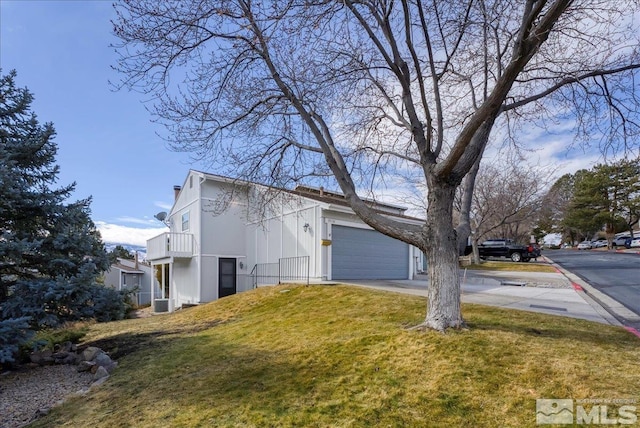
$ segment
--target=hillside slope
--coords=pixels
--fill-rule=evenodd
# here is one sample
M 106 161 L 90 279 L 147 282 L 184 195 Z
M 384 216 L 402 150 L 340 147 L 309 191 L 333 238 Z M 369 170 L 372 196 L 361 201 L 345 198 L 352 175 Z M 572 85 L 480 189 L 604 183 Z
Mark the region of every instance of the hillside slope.
M 359 427 L 382 426 L 472 426 L 477 427 L 536 426 L 536 398 L 582 398 L 636 399 L 640 394 L 637 376 L 640 357 L 640 341 L 622 329 L 579 320 L 472 305 L 462 307 L 470 329 L 442 334 L 407 329 L 421 321 L 425 310 L 425 299 L 346 286 L 282 286 L 267 287 L 225 298 L 220 301 L 170 314 L 93 326 L 86 340 L 110 351 L 120 365 L 108 382 L 85 397 L 74 397 L 32 426 L 152 427 L 239 426 L 318 426 Z

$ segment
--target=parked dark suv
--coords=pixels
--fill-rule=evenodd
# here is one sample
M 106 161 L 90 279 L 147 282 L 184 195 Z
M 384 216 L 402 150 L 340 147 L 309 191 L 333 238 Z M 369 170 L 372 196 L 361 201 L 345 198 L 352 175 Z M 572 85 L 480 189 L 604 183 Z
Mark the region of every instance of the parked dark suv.
M 509 258 L 515 262 L 528 262 L 531 258 L 535 259 L 541 255 L 540 247 L 536 244 L 523 245 L 515 244 L 511 239 L 491 239 L 485 241 L 479 245 L 479 256 L 483 259 L 489 257 L 502 257 Z

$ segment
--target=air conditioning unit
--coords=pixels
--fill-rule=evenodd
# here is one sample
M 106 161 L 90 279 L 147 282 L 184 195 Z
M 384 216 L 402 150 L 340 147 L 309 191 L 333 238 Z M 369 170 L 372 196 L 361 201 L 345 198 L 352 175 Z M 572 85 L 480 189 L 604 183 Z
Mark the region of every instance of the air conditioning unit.
M 153 308 L 153 312 L 160 313 L 169 311 L 169 299 L 155 299 L 154 301 Z

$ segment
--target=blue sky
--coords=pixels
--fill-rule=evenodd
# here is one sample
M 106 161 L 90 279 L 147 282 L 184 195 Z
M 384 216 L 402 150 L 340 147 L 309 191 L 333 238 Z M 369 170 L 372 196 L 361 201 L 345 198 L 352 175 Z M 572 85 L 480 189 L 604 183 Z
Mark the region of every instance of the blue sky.
M 163 225 L 153 218 L 153 214 L 170 208 L 173 197 L 173 185 L 182 183 L 189 167 L 199 168 L 188 163 L 188 154 L 169 151 L 156 133 L 163 130 L 151 122 L 151 116 L 144 108 L 142 95 L 124 90 L 114 92 L 107 81 L 117 81 L 118 75 L 109 68 L 115 61 L 115 53 L 108 45 L 117 41 L 113 35 L 110 20 L 114 15 L 111 1 L 28 1 L 1 0 L 0 5 L 0 66 L 4 75 L 15 68 L 19 87 L 26 87 L 36 96 L 32 108 L 41 122 L 53 122 L 57 134 L 55 141 L 58 146 L 57 162 L 61 167 L 60 184 L 78 182 L 74 199 L 93 196 L 92 216 L 102 233 L 104 240 L 144 245 L 144 240 L 164 230 Z

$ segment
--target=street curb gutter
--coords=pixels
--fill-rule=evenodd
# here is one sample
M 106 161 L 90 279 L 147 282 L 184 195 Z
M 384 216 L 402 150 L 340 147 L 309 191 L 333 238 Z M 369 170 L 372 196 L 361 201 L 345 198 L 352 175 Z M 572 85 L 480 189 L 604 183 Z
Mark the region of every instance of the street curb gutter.
M 635 328 L 624 325 L 622 320 L 626 320 L 634 322 L 640 322 L 640 317 L 620 303 L 596 289 L 576 275 L 566 270 L 544 255 L 544 259 L 566 277 L 571 283 L 576 292 L 581 293 L 583 298 L 608 322 L 612 325 L 621 326 L 633 334 L 640 338 L 640 333 Z

